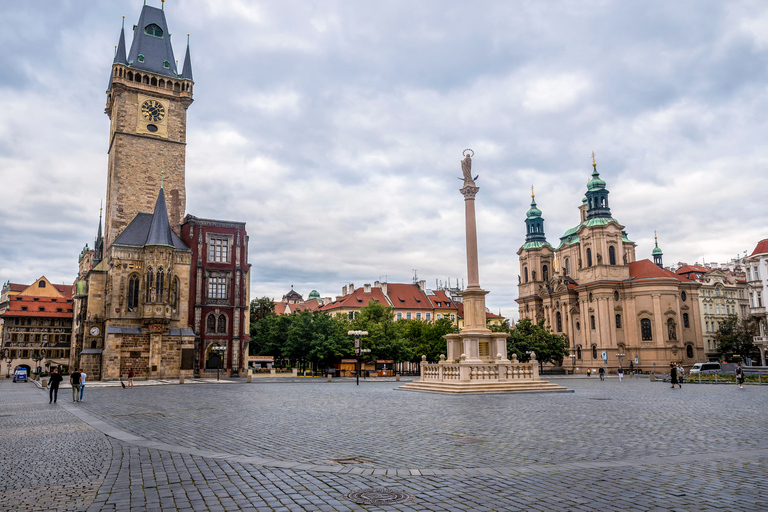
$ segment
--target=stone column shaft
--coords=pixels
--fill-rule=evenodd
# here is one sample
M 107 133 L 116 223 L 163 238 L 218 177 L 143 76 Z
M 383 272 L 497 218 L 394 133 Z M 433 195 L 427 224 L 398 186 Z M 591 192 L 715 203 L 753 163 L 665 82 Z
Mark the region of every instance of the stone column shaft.
M 468 286 L 469 289 L 480 288 L 479 281 L 479 271 L 477 241 L 477 235 L 474 197 L 479 188 L 469 186 L 462 189 L 465 199 L 466 241 L 467 264 Z

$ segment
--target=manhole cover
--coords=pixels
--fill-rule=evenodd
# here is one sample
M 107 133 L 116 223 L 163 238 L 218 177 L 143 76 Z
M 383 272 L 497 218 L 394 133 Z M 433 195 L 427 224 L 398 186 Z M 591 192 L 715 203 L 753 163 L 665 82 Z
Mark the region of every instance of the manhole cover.
M 353 464 L 362 464 L 367 462 L 363 460 L 351 458 L 352 459 L 329 459 L 333 462 L 344 465 Z
M 367 489 L 349 493 L 347 496 L 349 499 L 357 504 L 368 505 L 384 505 L 410 502 L 414 497 L 404 492 L 387 489 Z

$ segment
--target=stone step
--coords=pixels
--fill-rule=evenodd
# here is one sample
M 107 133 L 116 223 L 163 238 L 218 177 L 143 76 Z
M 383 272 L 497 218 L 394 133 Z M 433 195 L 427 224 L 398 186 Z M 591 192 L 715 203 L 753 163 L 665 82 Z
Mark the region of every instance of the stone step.
M 546 381 L 506 382 L 495 382 L 473 381 L 468 383 L 430 382 L 416 381 L 400 387 L 400 389 L 418 391 L 426 391 L 458 394 L 475 393 L 530 392 L 563 392 L 570 391 L 566 388 Z

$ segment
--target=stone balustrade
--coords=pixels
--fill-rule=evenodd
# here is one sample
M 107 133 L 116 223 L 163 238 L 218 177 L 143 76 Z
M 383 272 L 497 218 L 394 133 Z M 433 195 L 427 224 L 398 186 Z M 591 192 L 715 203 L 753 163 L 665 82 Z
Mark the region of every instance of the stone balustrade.
M 500 382 L 514 380 L 524 380 L 535 381 L 539 380 L 538 364 L 535 360 L 527 363 L 520 363 L 514 360 L 497 363 L 471 363 L 464 361 L 457 363 L 428 363 L 422 360 L 421 367 L 421 380 L 434 382 L 457 381 L 472 381 L 479 380 Z

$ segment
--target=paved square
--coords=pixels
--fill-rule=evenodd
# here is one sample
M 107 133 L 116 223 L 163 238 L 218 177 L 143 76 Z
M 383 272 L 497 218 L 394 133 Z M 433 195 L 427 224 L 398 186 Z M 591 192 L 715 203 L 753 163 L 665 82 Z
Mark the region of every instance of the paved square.
M 124 390 L 118 387 L 86 388 L 85 402 L 75 404 L 63 389 L 59 405 L 49 405 L 47 395 L 32 384 L 0 383 L 1 510 L 343 510 L 708 510 L 755 511 L 768 509 L 765 474 L 768 463 L 768 386 L 684 385 L 681 391 L 643 379 L 573 379 L 559 380 L 576 393 L 467 396 L 434 395 L 396 390 L 393 381 L 333 381 L 301 379 L 272 382 L 147 386 Z M 410 501 L 387 505 L 359 505 L 347 494 L 367 489 L 391 489 L 412 496 Z M 337 459 L 358 459 L 363 463 L 338 464 Z

